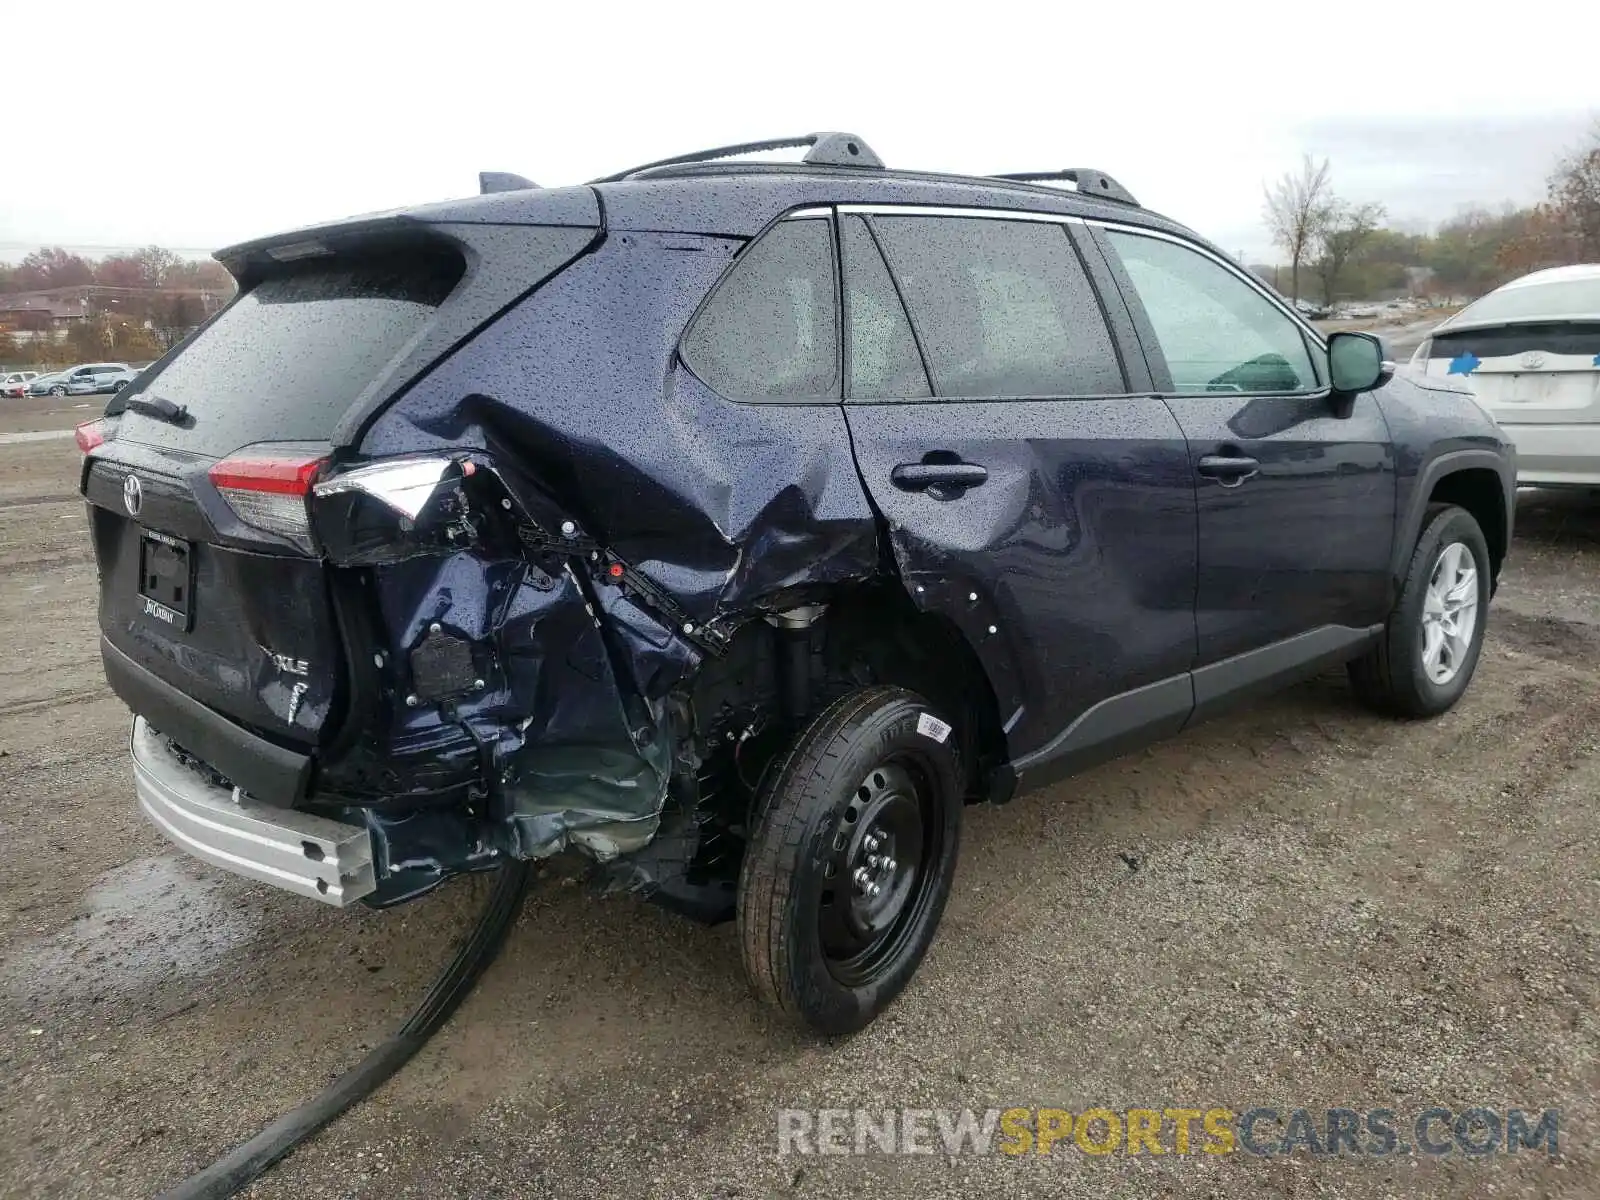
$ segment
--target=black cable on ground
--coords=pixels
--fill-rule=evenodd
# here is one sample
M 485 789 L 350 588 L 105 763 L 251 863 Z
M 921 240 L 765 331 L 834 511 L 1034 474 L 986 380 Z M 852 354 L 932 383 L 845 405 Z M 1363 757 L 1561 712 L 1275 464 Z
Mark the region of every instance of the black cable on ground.
M 283 1115 L 260 1133 L 159 1196 L 156 1200 L 220 1200 L 235 1194 L 298 1145 L 376 1089 L 410 1059 L 468 995 L 485 968 L 494 960 L 521 906 L 529 871 L 527 862 L 511 861 L 502 866 L 474 929 L 402 1027 L 311 1100 Z

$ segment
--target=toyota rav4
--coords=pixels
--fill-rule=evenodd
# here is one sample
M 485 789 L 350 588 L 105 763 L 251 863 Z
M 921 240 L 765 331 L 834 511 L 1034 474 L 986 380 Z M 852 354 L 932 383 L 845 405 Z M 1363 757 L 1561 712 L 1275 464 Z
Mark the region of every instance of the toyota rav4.
M 1110 175 L 1087 169 L 987 178 L 888 170 L 859 137 L 823 134 L 691 154 L 571 188 L 486 173 L 481 196 L 298 231 L 221 251 L 239 296 L 77 432 L 100 585 L 101 645 L 108 682 L 133 710 L 132 769 L 138 802 L 170 839 L 211 864 L 336 905 L 405 901 L 457 874 L 571 850 L 590 856 L 600 879 L 708 921 L 734 919 L 755 989 L 789 1015 L 823 1033 L 861 1028 L 903 989 L 930 943 L 951 887 L 964 803 L 998 801 L 1197 723 L 1231 704 L 1341 663 L 1362 701 L 1405 718 L 1443 713 L 1469 685 L 1512 526 L 1514 454 L 1495 421 L 1445 378 L 1396 376 L 1370 335 L 1319 332 L 1259 280 L 1187 229 L 1145 209 Z M 741 153 L 806 146 L 800 163 L 739 160 Z

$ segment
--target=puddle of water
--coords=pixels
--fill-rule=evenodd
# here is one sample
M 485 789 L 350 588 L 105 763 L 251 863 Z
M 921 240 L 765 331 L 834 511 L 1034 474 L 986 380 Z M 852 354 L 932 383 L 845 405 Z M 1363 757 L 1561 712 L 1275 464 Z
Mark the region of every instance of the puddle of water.
M 78 996 L 98 996 L 139 991 L 161 980 L 198 978 L 213 972 L 256 935 L 257 918 L 240 910 L 232 879 L 190 875 L 174 857 L 139 858 L 104 874 L 84 897 L 85 912 L 56 934 L 41 936 L 28 943 L 4 965 L 0 980 L 7 991 Z

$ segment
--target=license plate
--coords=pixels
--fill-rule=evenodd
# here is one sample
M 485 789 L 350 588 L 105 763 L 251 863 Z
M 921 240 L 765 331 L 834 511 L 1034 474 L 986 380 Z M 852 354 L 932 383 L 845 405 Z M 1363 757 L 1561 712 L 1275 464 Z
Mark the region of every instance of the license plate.
M 193 617 L 194 564 L 192 547 L 187 541 L 151 530 L 140 530 L 140 570 L 139 591 L 144 614 L 185 632 L 191 629 Z

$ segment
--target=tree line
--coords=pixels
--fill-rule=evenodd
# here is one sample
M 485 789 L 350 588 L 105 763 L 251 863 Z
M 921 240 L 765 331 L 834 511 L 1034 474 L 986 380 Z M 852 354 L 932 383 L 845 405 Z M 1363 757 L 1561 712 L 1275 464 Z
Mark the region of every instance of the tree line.
M 190 260 L 154 244 L 134 252 L 90 259 L 57 246 L 36 249 L 17 263 L 0 263 L 0 309 L 23 293 L 44 292 L 56 294 L 41 299 L 79 308 L 62 335 L 50 305 L 41 302 L 36 308 L 13 307 L 0 322 L 0 364 L 59 365 L 99 358 L 136 362 L 157 358 L 219 307 L 234 291 L 232 276 L 215 260 Z
M 1389 227 L 1383 204 L 1350 202 L 1335 193 L 1329 161 L 1305 157 L 1300 167 L 1265 187 L 1264 219 L 1275 245 L 1285 253 L 1288 279 L 1273 280 L 1274 268 L 1255 268 L 1295 299 L 1313 294 L 1327 304 L 1340 299 L 1369 298 L 1404 290 L 1473 297 L 1535 269 L 1581 262 L 1600 262 L 1600 125 L 1598 121 L 1583 145 L 1557 162 L 1548 179 L 1545 199 L 1529 207 L 1471 208 L 1424 234 Z
M 0 296 L 22 292 L 94 285 L 111 288 L 166 290 L 182 288 L 231 292 L 234 283 L 225 268 L 212 259 L 189 260 L 163 247 L 153 245 L 128 254 L 112 255 L 96 260 L 68 252 L 64 247 L 44 247 L 31 252 L 16 264 L 0 263 Z

